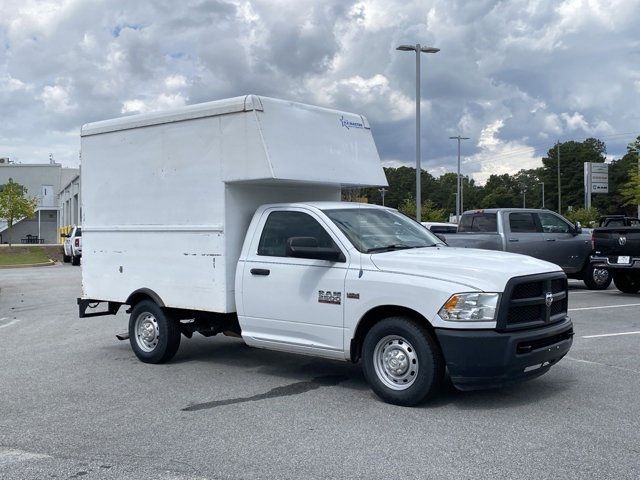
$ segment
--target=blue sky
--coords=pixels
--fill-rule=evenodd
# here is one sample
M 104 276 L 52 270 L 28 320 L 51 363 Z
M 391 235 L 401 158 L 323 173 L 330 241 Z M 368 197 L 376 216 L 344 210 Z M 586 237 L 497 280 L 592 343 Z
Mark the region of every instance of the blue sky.
M 417 42 L 442 48 L 440 53 L 422 56 L 423 167 L 437 175 L 454 169 L 456 149 L 449 137 L 460 134 L 471 138 L 463 144 L 463 171 L 481 182 L 491 173 L 508 173 L 540 165 L 540 158 L 555 141 L 596 137 L 605 141 L 611 158 L 622 155 L 627 143 L 640 133 L 640 37 L 636 32 L 640 0 L 490 1 L 297 0 L 293 1 L 160 0 L 152 2 L 69 0 L 50 1 L 0 0 L 3 14 L 0 18 L 0 155 L 24 162 L 47 162 L 49 152 L 64 165 L 78 165 L 79 127 L 86 122 L 251 93 L 273 96 L 365 114 L 370 121 L 379 150 L 386 165 L 414 164 L 414 123 L 415 61 L 411 54 L 394 50 L 398 44 Z

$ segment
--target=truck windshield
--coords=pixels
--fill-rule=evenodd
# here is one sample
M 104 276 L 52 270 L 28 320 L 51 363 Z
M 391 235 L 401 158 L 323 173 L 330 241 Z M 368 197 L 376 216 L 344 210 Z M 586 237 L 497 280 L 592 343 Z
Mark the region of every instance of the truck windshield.
M 378 209 L 364 207 L 360 208 L 335 209 L 324 210 L 325 214 L 330 218 L 356 248 L 363 253 L 377 253 L 394 250 L 427 247 L 438 245 L 445 245 L 441 240 L 420 224 L 393 210 Z
M 463 214 L 460 220 L 460 223 L 458 227 L 458 232 L 474 232 L 497 233 L 497 217 L 496 213 L 473 212 L 475 213 Z

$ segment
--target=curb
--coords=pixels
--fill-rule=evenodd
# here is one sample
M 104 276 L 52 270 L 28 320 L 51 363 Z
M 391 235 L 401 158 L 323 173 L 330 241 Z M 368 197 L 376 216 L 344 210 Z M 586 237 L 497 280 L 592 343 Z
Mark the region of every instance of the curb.
M 50 261 L 43 263 L 29 264 L 7 265 L 0 265 L 0 269 L 26 268 L 35 267 L 41 267 L 54 265 L 57 263 L 56 262 L 52 260 L 48 260 Z

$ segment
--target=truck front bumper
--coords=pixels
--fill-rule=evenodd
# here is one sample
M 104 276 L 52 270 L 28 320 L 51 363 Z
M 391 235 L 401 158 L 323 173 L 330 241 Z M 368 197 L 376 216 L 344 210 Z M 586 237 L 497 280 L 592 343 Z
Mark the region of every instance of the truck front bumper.
M 562 321 L 549 326 L 519 331 L 501 332 L 493 330 L 469 330 L 435 329 L 446 363 L 453 384 L 460 390 L 471 390 L 496 387 L 537 377 L 545 373 L 567 353 L 572 345 L 573 329 L 571 320 L 567 317 Z

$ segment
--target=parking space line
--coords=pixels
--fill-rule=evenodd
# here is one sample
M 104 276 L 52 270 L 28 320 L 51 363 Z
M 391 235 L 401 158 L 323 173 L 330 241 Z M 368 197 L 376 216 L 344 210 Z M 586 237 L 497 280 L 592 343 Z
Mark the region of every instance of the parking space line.
M 635 303 L 633 304 L 609 305 L 601 306 L 584 307 L 572 308 L 569 309 L 569 312 L 575 311 L 594 310 L 598 309 L 617 308 L 640 306 L 640 303 Z
M 20 321 L 19 319 L 13 319 L 13 320 L 5 324 L 0 325 L 0 329 L 1 328 L 7 327 Z M 2 318 L 0 321 L 2 321 L 7 319 L 9 318 Z
M 569 356 L 565 356 L 565 359 L 576 362 L 581 363 L 599 366 L 603 366 L 622 371 L 631 373 L 640 374 L 640 371 L 614 365 L 607 364 L 599 362 L 592 361 L 575 358 Z
M 609 334 L 602 334 L 596 335 L 582 336 L 582 338 L 589 338 L 608 337 L 626 335 L 640 334 L 640 331 L 632 331 L 630 332 L 613 333 Z

